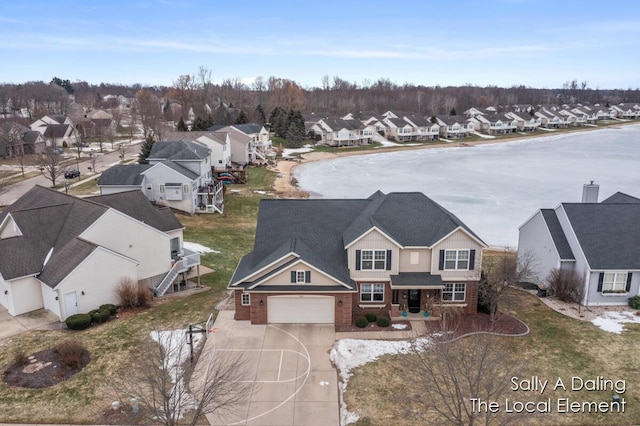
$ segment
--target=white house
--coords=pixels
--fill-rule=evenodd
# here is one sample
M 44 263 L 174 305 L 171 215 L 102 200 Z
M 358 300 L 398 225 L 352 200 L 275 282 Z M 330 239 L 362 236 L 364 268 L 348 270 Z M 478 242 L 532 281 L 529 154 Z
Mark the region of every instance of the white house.
M 225 125 L 214 125 L 207 130 L 214 132 L 226 132 L 230 140 L 231 151 L 230 154 L 232 162 L 241 165 L 245 165 L 253 162 L 257 159 L 267 160 L 267 158 L 273 155 L 272 143 L 269 132 L 264 126 L 254 123 L 245 123 L 247 124 Z
M 210 159 L 211 165 L 214 171 L 227 171 L 231 166 L 231 141 L 227 132 L 199 131 L 193 131 L 189 132 L 172 132 L 167 135 L 167 139 L 172 140 L 190 140 L 198 142 L 211 150 Z
M 199 255 L 183 248 L 183 227 L 170 209 L 155 209 L 139 191 L 134 191 L 82 199 L 36 185 L 0 214 L 0 302 L 13 316 L 44 308 L 52 312 L 62 320 L 75 313 L 85 313 L 107 303 L 118 303 L 116 289 L 122 280 L 127 279 L 153 290 L 157 294 L 164 294 L 178 280 L 184 280 L 188 268 L 199 265 Z

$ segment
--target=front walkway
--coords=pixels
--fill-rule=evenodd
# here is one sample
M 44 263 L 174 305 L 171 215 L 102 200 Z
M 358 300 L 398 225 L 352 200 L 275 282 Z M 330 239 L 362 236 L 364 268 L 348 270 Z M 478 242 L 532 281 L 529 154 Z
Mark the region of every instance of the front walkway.
M 0 306 L 0 339 L 2 339 L 16 335 L 29 330 L 38 329 L 46 329 L 55 328 L 58 326 L 62 327 L 64 323 L 60 322 L 58 317 L 49 311 L 44 309 L 34 311 L 13 317 L 3 306 Z
M 426 335 L 427 333 L 427 328 L 423 319 L 418 320 L 410 320 L 411 329 L 407 330 L 398 330 L 392 329 L 383 331 L 362 331 L 340 332 L 336 332 L 335 335 L 336 340 L 343 339 L 370 339 L 379 340 L 402 339 L 411 339 Z

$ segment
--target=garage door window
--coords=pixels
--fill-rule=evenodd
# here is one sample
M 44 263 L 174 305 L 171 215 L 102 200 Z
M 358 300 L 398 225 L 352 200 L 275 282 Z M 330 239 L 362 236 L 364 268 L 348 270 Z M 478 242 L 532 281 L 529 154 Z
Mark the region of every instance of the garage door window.
M 365 302 L 375 302 L 384 301 L 384 284 L 361 284 L 360 291 L 360 301 Z

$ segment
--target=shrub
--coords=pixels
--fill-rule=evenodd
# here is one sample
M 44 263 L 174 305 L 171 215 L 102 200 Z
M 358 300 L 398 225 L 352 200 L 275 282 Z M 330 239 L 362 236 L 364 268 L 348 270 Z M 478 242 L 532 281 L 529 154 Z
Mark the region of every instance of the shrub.
M 390 322 L 389 318 L 383 317 L 379 317 L 376 322 L 378 326 L 383 327 L 388 327 L 390 323 Z
M 110 313 L 110 315 L 114 315 L 117 311 L 117 307 L 113 304 L 104 304 L 99 307 L 100 310 L 108 310 Z
M 151 300 L 151 295 L 148 289 L 139 285 L 134 281 L 128 278 L 122 278 L 115 290 L 119 301 L 120 305 L 125 308 L 148 307 Z
M 13 361 L 14 365 L 19 366 L 24 366 L 28 364 L 29 362 L 28 358 L 24 352 L 16 352 L 14 356 Z
M 87 328 L 91 325 L 92 319 L 89 314 L 76 314 L 68 317 L 65 321 L 68 328 L 72 330 L 83 330 Z
M 72 338 L 63 340 L 56 345 L 54 350 L 60 357 L 62 361 L 67 367 L 72 368 L 76 368 L 80 366 L 82 358 L 86 351 L 86 350 L 82 344 L 78 339 Z
M 573 302 L 578 303 L 582 300 L 583 282 L 579 275 L 574 270 L 565 270 L 556 268 L 551 271 L 547 279 L 549 287 L 558 299 L 564 302 Z
M 98 324 L 103 323 L 107 321 L 111 314 L 109 310 L 105 309 L 97 309 L 93 310 L 88 313 L 91 317 L 92 318 L 92 322 Z
M 363 328 L 367 326 L 369 322 L 366 317 L 363 316 L 361 317 L 356 318 L 355 323 L 356 326 L 360 328 Z
M 376 314 L 372 313 L 367 313 L 365 316 L 368 322 L 375 322 L 377 318 Z
M 628 302 L 629 306 L 634 309 L 639 310 L 640 310 L 640 296 L 634 296 L 630 298 L 629 297 Z

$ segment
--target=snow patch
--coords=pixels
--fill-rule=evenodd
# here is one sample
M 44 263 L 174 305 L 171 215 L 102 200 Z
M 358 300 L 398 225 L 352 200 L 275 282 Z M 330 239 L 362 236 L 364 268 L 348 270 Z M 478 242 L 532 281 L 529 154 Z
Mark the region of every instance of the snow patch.
M 187 242 L 186 241 L 182 244 L 184 248 L 201 254 L 208 253 L 213 253 L 218 254 L 222 252 L 215 250 L 214 250 L 205 246 L 198 244 L 199 243 Z
M 407 325 L 405 324 L 392 324 L 392 328 L 399 330 L 402 330 L 407 328 Z
M 606 312 L 602 315 L 597 317 L 592 320 L 593 324 L 601 328 L 602 330 L 614 333 L 619 334 L 624 330 L 624 323 L 640 323 L 640 317 L 633 312 L 629 311 L 622 312 Z
M 334 364 L 339 372 L 341 380 L 339 384 L 340 398 L 340 422 L 341 426 L 347 425 L 356 422 L 359 418 L 358 414 L 348 411 L 343 395 L 346 390 L 349 378 L 352 376 L 351 370 L 377 360 L 381 356 L 389 354 L 406 354 L 413 350 L 424 351 L 430 344 L 430 340 L 426 338 L 420 338 L 412 341 L 390 341 L 374 340 L 342 339 L 335 342 L 330 352 L 330 359 Z
M 289 157 L 293 154 L 301 154 L 311 152 L 313 151 L 312 145 L 307 144 L 300 148 L 293 149 L 287 148 L 283 150 L 282 155 L 284 158 Z

